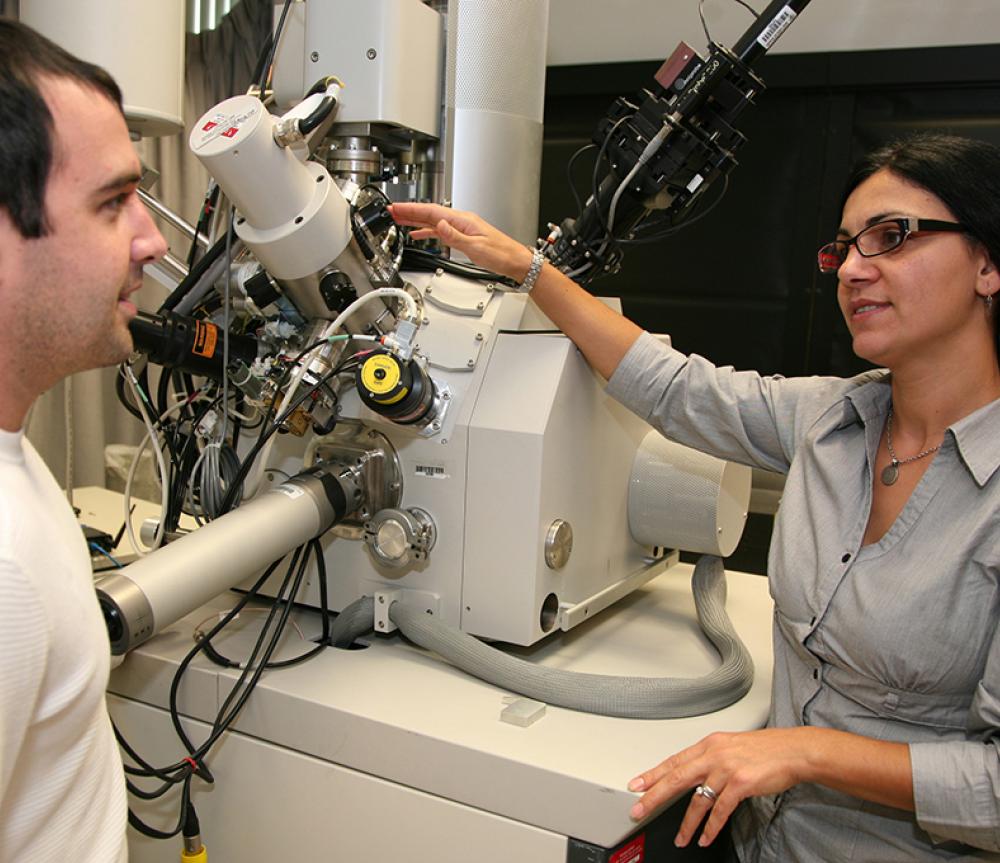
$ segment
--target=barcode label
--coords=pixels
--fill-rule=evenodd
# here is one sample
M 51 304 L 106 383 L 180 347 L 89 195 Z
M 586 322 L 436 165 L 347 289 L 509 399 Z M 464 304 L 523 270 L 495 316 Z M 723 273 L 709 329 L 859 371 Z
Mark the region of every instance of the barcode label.
M 423 465 L 416 465 L 414 469 L 416 475 L 431 478 L 438 478 L 446 476 L 446 471 L 443 466 Z
M 796 13 L 786 5 L 757 38 L 757 42 L 766 50 L 776 41 L 796 17 Z

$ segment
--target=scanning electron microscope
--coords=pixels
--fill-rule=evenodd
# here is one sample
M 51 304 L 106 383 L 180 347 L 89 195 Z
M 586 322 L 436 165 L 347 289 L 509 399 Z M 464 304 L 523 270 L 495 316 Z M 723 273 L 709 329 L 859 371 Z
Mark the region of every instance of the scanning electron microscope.
M 182 794 L 196 803 L 207 840 L 231 859 L 400 856 L 414 860 L 641 860 L 668 832 L 674 809 L 645 826 L 629 822 L 628 778 L 715 727 L 757 727 L 765 720 L 769 687 L 769 606 L 764 588 L 753 579 L 728 580 L 717 560 L 736 548 L 747 512 L 751 472 L 671 443 L 612 400 L 576 348 L 507 280 L 407 237 L 390 216 L 395 201 L 430 200 L 474 210 L 527 244 L 536 245 L 547 2 L 299 0 L 276 4 L 273 38 L 254 87 L 209 109 L 189 132 L 189 146 L 211 175 L 209 245 L 156 313 L 142 313 L 131 328 L 142 359 L 123 370 L 135 393 L 131 406 L 172 464 L 162 470 L 163 509 L 136 562 L 97 582 L 114 652 L 126 657 L 112 677 L 110 707 L 129 753 L 149 762 L 189 761 Z M 710 43 L 705 58 L 683 43 L 642 93 L 615 101 L 593 137 L 598 162 L 609 165 L 579 215 L 551 226 L 536 248 L 583 284 L 619 268 L 622 238 L 681 224 L 705 205 L 704 191 L 731 172 L 742 137 L 734 122 L 764 86 L 750 69 L 807 3 L 772 2 L 732 50 Z M 146 824 L 176 820 L 176 794 L 132 806 Z M 136 833 L 133 860 L 169 859 L 172 847 Z M 261 621 L 238 596 L 272 610 L 283 627 L 262 647 Z M 679 550 L 707 554 L 691 582 Z M 161 368 L 156 403 L 139 366 Z M 178 530 L 182 513 L 202 522 L 193 532 Z M 197 655 L 205 647 L 223 669 Z

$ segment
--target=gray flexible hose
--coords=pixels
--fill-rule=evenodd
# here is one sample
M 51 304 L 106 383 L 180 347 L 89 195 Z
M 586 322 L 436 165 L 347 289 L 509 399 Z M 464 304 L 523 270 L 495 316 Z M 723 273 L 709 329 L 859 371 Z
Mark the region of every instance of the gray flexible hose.
M 355 640 L 373 629 L 374 613 L 374 601 L 372 596 L 362 596 L 343 609 L 338 615 L 331 626 L 329 641 L 334 647 L 345 648 L 350 646 Z
M 734 630 L 725 609 L 727 589 L 722 559 L 704 554 L 698 561 L 692 577 L 692 588 L 700 627 L 719 652 L 723 663 L 713 671 L 699 678 L 622 677 L 565 671 L 543 667 L 510 656 L 440 622 L 420 611 L 394 601 L 388 615 L 408 639 L 440 656 L 463 671 L 500 687 L 552 705 L 598 714 L 625 718 L 664 719 L 699 715 L 719 710 L 739 700 L 749 690 L 753 679 L 753 664 L 749 653 Z M 367 629 L 372 629 L 372 611 L 368 611 Z M 363 598 L 350 606 L 350 610 L 367 598 Z

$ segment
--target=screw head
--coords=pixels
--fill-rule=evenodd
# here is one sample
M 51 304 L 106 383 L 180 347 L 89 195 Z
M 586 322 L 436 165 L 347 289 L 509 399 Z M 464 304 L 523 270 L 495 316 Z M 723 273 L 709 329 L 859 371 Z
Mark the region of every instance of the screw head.
M 372 60 L 376 59 L 377 55 L 377 51 L 373 48 L 369 48 L 366 52 L 367 59 Z
M 319 61 L 320 56 L 318 52 L 314 51 L 310 54 L 310 61 L 314 63 Z

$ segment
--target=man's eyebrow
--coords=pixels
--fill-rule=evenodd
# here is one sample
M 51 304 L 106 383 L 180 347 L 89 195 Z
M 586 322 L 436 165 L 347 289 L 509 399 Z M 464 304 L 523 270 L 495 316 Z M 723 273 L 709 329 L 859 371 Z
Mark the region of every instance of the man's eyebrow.
M 127 187 L 136 185 L 140 182 L 141 176 L 138 172 L 130 170 L 118 175 L 103 184 L 95 190 L 94 195 L 99 196 L 123 189 Z

